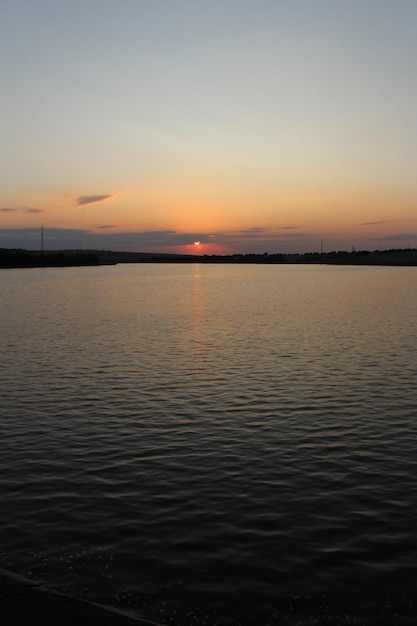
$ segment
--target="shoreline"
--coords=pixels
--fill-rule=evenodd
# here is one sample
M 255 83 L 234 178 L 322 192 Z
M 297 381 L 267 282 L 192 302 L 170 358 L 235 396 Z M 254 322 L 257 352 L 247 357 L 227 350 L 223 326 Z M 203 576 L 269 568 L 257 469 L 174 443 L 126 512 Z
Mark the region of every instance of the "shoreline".
M 59 623 L 59 626 L 68 626 L 76 624 L 80 626 L 163 626 L 162 624 L 150 621 L 136 616 L 108 605 L 97 603 L 72 596 L 51 589 L 39 581 L 34 580 L 0 567 L 0 610 L 4 626 L 12 626 L 18 624 L 36 626 L 54 626 Z
M 201 255 L 166 253 L 155 253 L 100 250 L 33 250 L 0 248 L 0 269 L 32 268 L 37 267 L 69 267 L 115 265 L 121 263 L 135 264 L 150 263 L 175 264 L 190 264 L 199 263 L 203 264 L 262 265 L 321 265 L 411 267 L 417 267 L 417 248 L 409 248 L 382 250 L 363 250 L 320 252 L 288 253 L 235 253 L 223 255 Z

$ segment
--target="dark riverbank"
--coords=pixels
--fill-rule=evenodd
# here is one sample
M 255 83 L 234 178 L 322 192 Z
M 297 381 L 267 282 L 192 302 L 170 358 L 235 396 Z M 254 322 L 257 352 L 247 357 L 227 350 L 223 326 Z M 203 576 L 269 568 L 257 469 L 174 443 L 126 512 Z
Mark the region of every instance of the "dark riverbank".
M 397 249 L 366 251 L 335 251 L 323 253 L 283 254 L 279 253 L 218 255 L 194 255 L 95 250 L 79 251 L 75 250 L 53 251 L 42 252 L 16 249 L 0 249 L 0 268 L 59 267 L 105 265 L 121 263 L 191 263 L 214 264 L 323 264 L 342 265 L 417 266 L 417 249 Z
M 59 267 L 82 266 L 93 266 L 102 264 L 98 255 L 90 252 L 86 253 L 70 251 L 68 252 L 53 252 L 43 253 L 35 251 L 19 250 L 0 249 L 0 268 L 21 268 L 44 267 Z
M 391 250 L 359 251 L 337 251 L 317 253 L 289 254 L 274 253 L 270 254 L 266 253 L 260 254 L 251 253 L 247 254 L 219 255 L 182 255 L 155 253 L 100 251 L 88 251 L 99 257 L 101 263 L 174 263 L 231 264 L 324 264 L 347 265 L 374 265 L 397 266 L 417 266 L 417 249 L 389 249 Z
M 49 589 L 38 582 L 15 574 L 7 570 L 0 569 L 0 613 L 2 625 L 7 626 L 25 625 L 38 626 L 72 626 L 76 624 L 80 626 L 159 626 L 154 623 L 132 616 L 124 612 L 118 611 L 111 607 L 90 602 L 63 594 Z

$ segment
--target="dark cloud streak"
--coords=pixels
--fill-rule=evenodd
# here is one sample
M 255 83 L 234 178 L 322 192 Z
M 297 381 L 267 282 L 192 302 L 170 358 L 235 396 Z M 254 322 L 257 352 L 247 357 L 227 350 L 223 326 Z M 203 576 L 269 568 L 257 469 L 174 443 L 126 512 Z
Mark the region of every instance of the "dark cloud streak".
M 115 232 L 111 230 L 115 226 L 103 224 L 94 231 L 86 229 L 44 228 L 44 238 L 45 250 L 81 249 L 147 252 L 195 252 L 193 245 L 194 241 L 199 241 L 203 244 L 213 244 L 214 248 L 200 246 L 199 254 L 212 254 L 216 246 L 230 253 L 261 253 L 319 251 L 320 241 L 315 234 L 289 229 L 280 231 L 253 230 L 210 233 L 195 232 L 185 233 L 170 229 L 129 232 Z M 40 249 L 41 241 L 41 227 L 33 228 L 0 228 L 0 247 L 13 248 Z M 378 238 L 362 239 L 363 249 L 372 249 L 373 241 L 390 242 L 391 247 L 395 247 L 396 242 L 408 244 L 417 240 L 417 233 L 395 233 Z M 347 249 L 345 240 L 337 240 L 327 245 L 340 250 Z
M 76 204 L 79 206 L 90 204 L 98 202 L 101 202 L 112 197 L 112 194 L 105 194 L 101 195 L 81 196 L 80 195 L 77 199 Z
M 379 220 L 381 221 L 377 221 L 361 223 L 358 225 L 365 226 L 372 225 L 376 225 L 388 223 L 391 223 L 397 220 Z
M 44 232 L 45 246 L 50 249 L 77 249 L 81 246 L 82 248 L 97 249 L 127 250 L 138 251 L 150 248 L 154 250 L 180 246 L 189 245 L 198 240 L 202 243 L 207 243 L 212 239 L 205 233 L 179 233 L 174 230 L 164 230 L 133 232 L 94 232 L 82 229 L 49 228 L 45 227 Z M 0 229 L 0 247 L 8 247 L 33 249 L 38 247 L 38 239 L 40 242 L 40 228 L 11 228 L 9 229 Z
M 417 233 L 401 233 L 397 234 L 389 235 L 382 237 L 377 238 L 375 237 L 372 239 L 375 241 L 398 241 L 417 240 Z
M 3 207 L 5 208 L 0 208 L 0 212 L 23 212 L 27 214 L 34 214 L 43 213 L 44 211 L 45 210 L 34 208 L 19 208 L 15 207 L 13 208 L 9 208 Z

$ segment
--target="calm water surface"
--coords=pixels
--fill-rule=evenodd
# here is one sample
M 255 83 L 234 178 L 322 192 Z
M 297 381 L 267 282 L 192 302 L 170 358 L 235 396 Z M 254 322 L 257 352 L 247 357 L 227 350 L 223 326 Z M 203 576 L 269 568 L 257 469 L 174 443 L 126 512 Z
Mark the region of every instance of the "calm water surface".
M 167 624 L 347 624 L 415 624 L 417 557 L 417 268 L 297 266 L 159 265 L 146 264 L 88 268 L 1 270 L 0 275 L 0 420 L 1 436 L 0 481 L 2 509 L 0 565 L 43 580 L 61 590 L 113 604 Z

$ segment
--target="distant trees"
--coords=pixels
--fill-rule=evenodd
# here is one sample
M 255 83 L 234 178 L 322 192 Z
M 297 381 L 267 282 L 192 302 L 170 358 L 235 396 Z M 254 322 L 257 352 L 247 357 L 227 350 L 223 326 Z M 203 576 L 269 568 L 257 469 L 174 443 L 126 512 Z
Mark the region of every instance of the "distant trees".
M 326 253 L 307 253 L 298 257 L 297 263 L 313 263 L 328 264 L 351 265 L 380 265 L 403 266 L 417 266 L 417 249 L 390 249 L 382 251 L 378 250 L 371 251 L 367 250 L 340 251 L 334 251 Z
M 310 252 L 303 254 L 255 253 L 224 255 L 187 255 L 100 251 L 84 251 L 71 250 L 60 252 L 49 252 L 29 251 L 22 249 L 0 249 L 0 268 L 89 266 L 94 265 L 122 263 L 180 263 L 225 264 L 320 264 L 417 266 L 417 249 L 396 249 L 367 251 L 369 250 L 353 251 Z
M 0 268 L 7 268 L 49 267 L 84 266 L 99 265 L 100 261 L 98 256 L 91 253 L 85 253 L 65 254 L 61 252 L 43 254 L 20 249 L 0 249 Z

